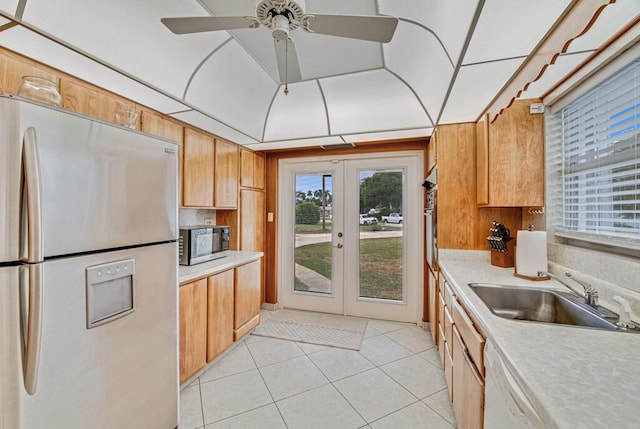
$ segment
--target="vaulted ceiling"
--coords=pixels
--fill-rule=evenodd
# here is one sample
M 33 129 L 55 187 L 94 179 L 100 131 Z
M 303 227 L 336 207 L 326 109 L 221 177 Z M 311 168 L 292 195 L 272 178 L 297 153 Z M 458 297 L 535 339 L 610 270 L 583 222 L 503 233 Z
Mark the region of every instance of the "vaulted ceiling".
M 436 124 L 476 121 L 576 0 L 306 0 L 305 13 L 396 16 L 399 21 L 393 40 L 385 44 L 310 33 L 292 29 L 303 81 L 288 84 L 288 96 L 279 78 L 272 36 L 267 28 L 175 35 L 159 22 L 161 17 L 255 15 L 255 0 L 83 0 L 0 0 L 0 44 L 46 63 L 174 117 L 256 150 L 414 137 L 430 135 Z M 620 0 L 606 7 L 589 31 L 570 45 L 568 49 L 522 97 L 540 96 L 640 13 L 640 0 Z

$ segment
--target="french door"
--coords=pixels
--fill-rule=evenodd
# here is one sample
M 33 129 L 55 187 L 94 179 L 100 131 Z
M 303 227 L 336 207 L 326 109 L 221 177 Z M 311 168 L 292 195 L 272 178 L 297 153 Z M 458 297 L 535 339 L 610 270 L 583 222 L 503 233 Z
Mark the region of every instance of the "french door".
M 281 160 L 279 168 L 279 294 L 281 303 L 284 307 L 391 320 L 414 322 L 418 321 L 421 296 L 423 250 L 422 193 L 420 185 L 422 172 L 422 153 L 406 152 L 402 154 L 352 157 Z

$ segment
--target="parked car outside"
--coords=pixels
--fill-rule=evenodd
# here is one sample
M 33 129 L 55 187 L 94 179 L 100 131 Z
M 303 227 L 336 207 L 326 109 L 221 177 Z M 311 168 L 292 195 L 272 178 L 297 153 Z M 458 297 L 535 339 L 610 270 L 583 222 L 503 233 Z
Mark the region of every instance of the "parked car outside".
M 378 221 L 376 217 L 371 216 L 367 214 L 360 214 L 360 222 L 359 220 L 360 225 L 367 225 L 376 224 Z
M 389 216 L 382 216 L 382 221 L 385 223 L 389 223 L 402 224 L 403 222 L 403 215 L 398 213 L 390 213 Z

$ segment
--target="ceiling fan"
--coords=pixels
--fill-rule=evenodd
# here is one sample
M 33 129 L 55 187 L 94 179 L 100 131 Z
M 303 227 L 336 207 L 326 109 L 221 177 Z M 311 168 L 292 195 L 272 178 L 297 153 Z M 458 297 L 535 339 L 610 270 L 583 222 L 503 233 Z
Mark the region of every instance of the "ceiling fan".
M 302 77 L 293 40 L 290 31 L 300 28 L 308 32 L 385 43 L 391 41 L 399 19 L 389 16 L 375 16 L 320 14 L 305 14 L 305 0 L 257 0 L 255 16 L 222 16 L 161 18 L 161 22 L 175 34 L 185 34 L 201 32 L 249 28 L 254 29 L 263 24 L 272 31 L 280 80 L 285 84 L 285 94 L 288 94 L 287 83 L 300 81 Z

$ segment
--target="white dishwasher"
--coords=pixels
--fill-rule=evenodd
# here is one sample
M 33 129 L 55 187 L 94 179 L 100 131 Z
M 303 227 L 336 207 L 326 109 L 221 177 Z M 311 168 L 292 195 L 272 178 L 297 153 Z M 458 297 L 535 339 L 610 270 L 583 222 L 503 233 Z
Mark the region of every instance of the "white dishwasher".
M 485 347 L 485 364 L 486 374 L 485 397 L 484 427 L 488 429 L 542 429 L 546 427 L 511 372 L 504 364 L 493 344 L 488 340 Z

